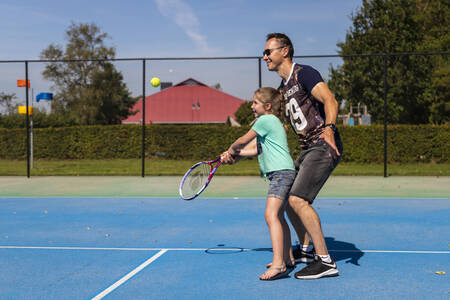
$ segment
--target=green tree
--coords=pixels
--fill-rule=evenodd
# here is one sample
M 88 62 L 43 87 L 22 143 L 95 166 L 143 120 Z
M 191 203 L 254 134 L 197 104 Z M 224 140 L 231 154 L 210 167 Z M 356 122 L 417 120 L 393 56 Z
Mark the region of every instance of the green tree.
M 241 105 L 235 113 L 236 119 L 241 125 L 248 125 L 255 119 L 253 111 L 251 108 L 252 104 L 252 101 L 246 101 Z
M 15 93 L 9 94 L 3 93 L 5 92 L 0 92 L 0 106 L 5 113 L 6 114 L 12 114 L 17 111 L 17 107 L 18 105 L 13 101 L 17 98 L 16 97 Z M 1 109 L 0 111 L 0 116 L 1 114 Z
M 88 124 L 118 124 L 130 115 L 137 112 L 130 112 L 130 108 L 135 104 L 136 100 L 130 96 L 130 92 L 127 90 L 126 85 L 122 82 L 123 78 L 122 74 L 116 70 L 112 64 L 106 63 L 101 71 L 94 73 L 91 82 L 83 92 L 84 96 L 82 98 L 76 105 L 87 107 L 89 107 L 88 114 L 82 116 L 83 118 L 81 123 Z
M 128 111 L 134 103 L 130 98 L 130 94 L 122 80 L 122 76 L 111 63 L 105 62 L 104 59 L 114 58 L 115 54 L 114 48 L 105 46 L 105 41 L 108 35 L 100 31 L 99 27 L 94 24 L 72 23 L 66 32 L 67 42 L 64 50 L 62 46 L 52 44 L 41 52 L 41 59 L 58 60 L 47 64 L 43 72 L 43 76 L 54 83 L 52 89 L 56 92 L 52 101 L 52 111 L 74 120 L 78 124 L 108 124 L 117 123 L 128 116 Z
M 361 8 L 351 16 L 353 25 L 347 33 L 345 42 L 337 44 L 342 55 L 355 54 L 416 52 L 433 51 L 449 51 L 449 2 L 429 0 L 363 0 Z M 391 56 L 387 58 L 388 99 L 388 122 L 395 123 L 411 123 L 418 124 L 431 122 L 438 123 L 448 121 L 448 99 L 449 87 L 448 56 L 435 56 L 409 55 L 407 56 Z M 384 61 L 382 56 L 376 57 L 345 57 L 343 65 L 336 68 L 330 68 L 330 79 L 328 83 L 338 100 L 347 100 L 347 105 L 366 104 L 374 122 L 383 122 L 384 108 L 383 103 Z
M 450 26 L 449 22 L 450 14 L 450 3 L 447 1 L 432 1 L 418 1 L 418 10 L 424 12 L 417 15 L 418 22 L 422 23 L 424 29 L 427 33 L 422 43 L 418 49 L 420 51 L 448 51 L 450 48 Z M 447 56 L 433 56 L 433 71 L 431 75 L 431 86 L 430 90 L 431 97 L 429 122 L 440 124 L 450 122 L 450 64 Z

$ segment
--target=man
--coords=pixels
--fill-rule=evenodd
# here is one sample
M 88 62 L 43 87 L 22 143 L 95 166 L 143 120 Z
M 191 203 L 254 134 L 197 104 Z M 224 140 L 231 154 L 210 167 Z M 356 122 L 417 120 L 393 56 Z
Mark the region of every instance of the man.
M 338 103 L 318 72 L 310 66 L 297 64 L 292 61 L 294 49 L 289 37 L 280 33 L 272 33 L 267 35 L 266 43 L 263 54 L 263 59 L 266 63 L 269 71 L 275 71 L 283 79 L 279 88 L 283 93 L 286 105 L 285 114 L 294 131 L 298 135 L 302 151 L 295 163 L 298 173 L 290 192 L 287 214 L 299 238 L 301 244 L 300 252 L 295 253 L 296 261 L 308 262 L 314 258 L 310 264 L 295 274 L 296 279 L 314 279 L 324 277 L 338 276 L 339 272 L 335 263 L 329 255 L 321 227 L 320 218 L 312 206 L 313 201 L 333 170 L 338 164 L 342 150 L 342 144 L 335 125 L 338 109 Z M 313 246 L 317 255 L 313 254 Z M 311 238 L 313 245 L 309 244 Z

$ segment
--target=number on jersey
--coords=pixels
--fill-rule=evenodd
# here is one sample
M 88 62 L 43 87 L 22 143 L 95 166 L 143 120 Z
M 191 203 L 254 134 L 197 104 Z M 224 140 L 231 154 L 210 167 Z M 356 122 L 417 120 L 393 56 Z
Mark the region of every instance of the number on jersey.
M 295 129 L 298 134 L 301 131 L 306 128 L 307 124 L 307 120 L 298 104 L 298 102 L 294 99 L 296 98 L 291 98 L 287 104 L 286 107 L 286 115 L 289 116 L 291 124 Z

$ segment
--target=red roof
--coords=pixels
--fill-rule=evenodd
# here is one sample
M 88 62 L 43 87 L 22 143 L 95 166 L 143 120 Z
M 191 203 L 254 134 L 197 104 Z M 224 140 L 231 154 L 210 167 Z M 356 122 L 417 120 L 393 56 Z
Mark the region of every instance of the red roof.
M 155 94 L 146 97 L 145 107 L 146 113 L 145 119 L 147 124 L 150 123 L 225 123 L 229 116 L 235 119 L 234 114 L 243 102 L 245 101 L 210 87 L 194 79 L 190 78 L 179 83 L 174 86 L 163 90 Z M 138 113 L 122 121 L 123 124 L 138 123 L 142 123 L 142 98 L 131 108 Z

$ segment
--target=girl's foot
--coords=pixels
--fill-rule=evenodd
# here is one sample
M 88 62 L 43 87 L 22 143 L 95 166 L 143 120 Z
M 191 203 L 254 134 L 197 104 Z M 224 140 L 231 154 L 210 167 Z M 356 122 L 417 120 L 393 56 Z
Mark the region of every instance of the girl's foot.
M 295 260 L 293 259 L 290 261 L 286 261 L 285 263 L 287 268 L 295 268 Z M 272 265 L 272 263 L 269 263 L 265 266 L 268 268 L 270 268 Z
M 285 265 L 280 267 L 270 267 L 260 276 L 260 280 L 266 280 L 268 281 L 275 280 L 286 277 L 289 272 Z

